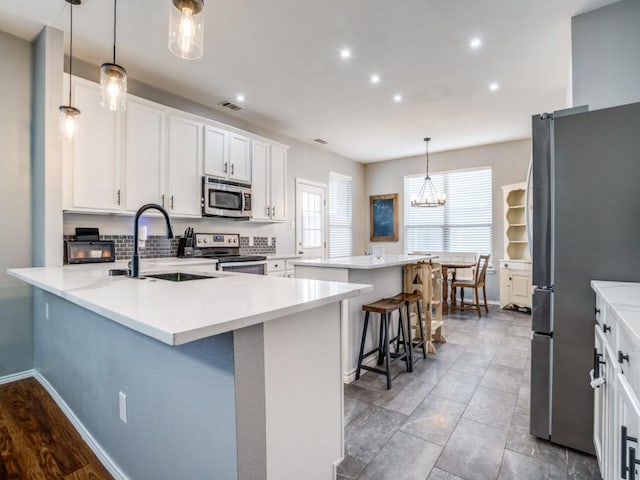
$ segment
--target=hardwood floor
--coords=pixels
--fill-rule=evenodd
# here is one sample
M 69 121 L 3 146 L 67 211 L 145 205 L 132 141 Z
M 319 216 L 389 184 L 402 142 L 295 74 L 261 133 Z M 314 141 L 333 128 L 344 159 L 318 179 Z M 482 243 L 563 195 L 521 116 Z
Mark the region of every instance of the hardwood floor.
M 54 480 L 99 480 L 112 478 L 44 388 L 33 378 L 0 385 L 0 480 Z

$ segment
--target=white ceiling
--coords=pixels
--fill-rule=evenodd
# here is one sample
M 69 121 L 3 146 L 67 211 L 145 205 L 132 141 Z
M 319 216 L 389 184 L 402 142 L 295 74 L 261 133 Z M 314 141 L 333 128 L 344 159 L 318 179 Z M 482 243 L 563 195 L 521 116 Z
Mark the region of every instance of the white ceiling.
M 137 0 L 118 3 L 118 62 L 127 68 L 130 77 L 215 108 L 221 100 L 234 101 L 240 91 L 247 97 L 242 110 L 231 115 L 310 143 L 320 137 L 330 143 L 319 147 L 364 163 L 424 153 L 424 136 L 431 136 L 431 152 L 529 137 L 531 114 L 567 107 L 570 102 L 570 17 L 614 2 L 610 0 L 328 0 L 312 2 L 307 0 L 205 0 L 205 52 L 202 59 L 194 61 L 179 60 L 167 50 L 169 0 Z M 83 5 L 74 8 L 74 55 L 97 66 L 111 58 L 113 2 L 106 0 L 83 0 Z M 69 31 L 68 3 L 63 0 L 0 1 L 0 30 L 31 40 L 45 24 Z M 473 36 L 482 38 L 483 48 L 473 52 L 468 43 Z M 350 46 L 354 56 L 346 62 L 339 57 L 340 48 Z M 379 85 L 371 85 L 368 77 L 376 71 L 382 77 Z M 488 86 L 493 80 L 500 83 L 500 91 L 490 93 Z M 392 96 L 397 92 L 403 95 L 402 103 L 393 103 Z

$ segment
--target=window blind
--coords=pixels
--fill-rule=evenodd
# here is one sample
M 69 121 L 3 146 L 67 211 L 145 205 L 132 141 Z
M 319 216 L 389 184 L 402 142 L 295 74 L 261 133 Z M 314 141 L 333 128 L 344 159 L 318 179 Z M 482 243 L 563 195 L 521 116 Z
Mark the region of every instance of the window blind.
M 493 234 L 492 221 L 492 171 L 490 167 L 478 169 L 454 171 L 431 175 L 432 180 L 439 192 L 447 194 L 445 207 L 424 208 L 426 207 L 411 207 L 411 198 L 417 195 L 424 181 L 424 175 L 404 176 L 404 245 L 406 254 L 418 250 L 450 252 L 463 252 L 492 253 Z
M 328 217 L 329 225 L 329 256 L 332 257 L 352 256 L 352 177 L 333 172 L 329 173 L 329 213 Z

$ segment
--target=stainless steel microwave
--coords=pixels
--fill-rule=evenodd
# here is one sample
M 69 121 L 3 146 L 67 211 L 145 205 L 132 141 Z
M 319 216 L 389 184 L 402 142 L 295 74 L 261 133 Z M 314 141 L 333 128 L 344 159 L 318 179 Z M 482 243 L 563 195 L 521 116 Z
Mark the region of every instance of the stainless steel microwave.
M 212 216 L 225 217 L 239 219 L 249 219 L 251 216 L 251 185 L 243 183 L 230 181 L 208 176 L 203 176 L 202 199 L 202 212 L 203 216 Z

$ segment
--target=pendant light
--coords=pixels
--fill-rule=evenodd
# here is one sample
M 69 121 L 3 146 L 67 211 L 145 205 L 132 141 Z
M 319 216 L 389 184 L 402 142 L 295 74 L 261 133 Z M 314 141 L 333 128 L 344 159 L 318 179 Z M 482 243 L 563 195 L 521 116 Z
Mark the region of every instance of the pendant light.
M 113 36 L 114 40 L 113 47 L 113 63 L 103 63 L 100 70 L 101 106 L 110 110 L 117 111 L 122 111 L 126 110 L 127 81 L 127 74 L 126 69 L 116 63 L 116 24 L 117 0 L 114 0 L 114 25 Z
M 445 206 L 446 198 L 444 194 L 439 194 L 429 175 L 429 158 L 428 143 L 431 138 L 425 138 L 426 146 L 426 175 L 422 186 L 417 196 L 413 197 L 411 202 L 411 206 L 416 207 L 434 207 Z
M 204 17 L 203 13 L 204 5 L 204 0 L 171 0 L 172 4 L 170 8 L 169 21 L 169 30 L 168 47 L 171 52 L 179 58 L 188 59 L 197 59 L 202 57 L 203 53 Z
M 72 86 L 71 82 L 72 72 L 73 50 L 73 5 L 81 5 L 81 0 L 66 0 L 70 5 L 70 44 L 69 67 L 69 98 L 68 105 L 63 105 L 59 107 L 59 131 L 61 135 L 68 138 L 72 138 L 76 135 L 78 127 L 80 111 L 79 109 L 72 106 Z

